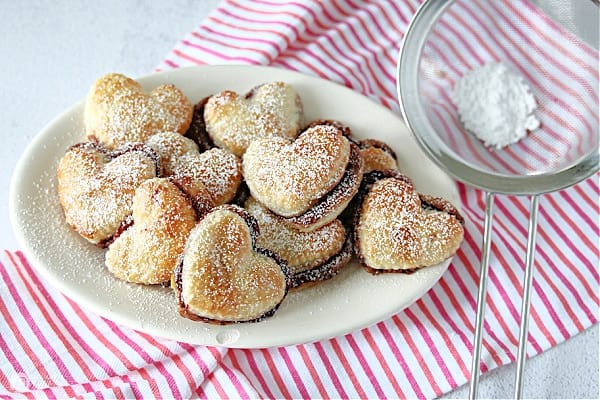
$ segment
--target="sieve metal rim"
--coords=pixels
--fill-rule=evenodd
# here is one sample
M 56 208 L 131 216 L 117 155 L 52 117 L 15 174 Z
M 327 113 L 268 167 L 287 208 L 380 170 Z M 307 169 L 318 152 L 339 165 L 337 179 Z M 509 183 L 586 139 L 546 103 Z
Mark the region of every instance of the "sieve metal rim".
M 418 74 L 423 46 L 433 26 L 443 13 L 456 0 L 425 0 L 414 15 L 406 30 L 398 55 L 396 77 L 397 94 L 401 112 L 407 127 L 421 148 L 432 161 L 454 178 L 469 185 L 489 192 L 516 195 L 527 195 L 549 193 L 569 187 L 590 177 L 600 169 L 599 152 L 593 151 L 571 166 L 557 172 L 518 176 L 491 173 L 474 168 L 451 152 L 446 151 L 429 120 L 419 98 L 419 86 Z

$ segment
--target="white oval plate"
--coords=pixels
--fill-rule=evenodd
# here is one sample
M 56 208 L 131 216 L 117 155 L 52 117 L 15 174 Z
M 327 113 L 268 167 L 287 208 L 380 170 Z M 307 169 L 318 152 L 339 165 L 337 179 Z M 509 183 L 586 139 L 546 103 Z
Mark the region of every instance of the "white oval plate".
M 256 348 L 306 343 L 345 334 L 368 326 L 396 314 L 426 293 L 438 280 L 447 268 L 450 261 L 408 275 L 398 274 L 369 275 L 354 261 L 337 277 L 312 288 L 290 293 L 274 316 L 261 322 L 219 326 L 187 320 L 178 315 L 174 293 L 169 288 L 140 286 L 116 280 L 105 268 L 103 261 L 104 251 L 84 241 L 65 224 L 57 198 L 56 165 L 69 146 L 84 139 L 81 102 L 69 109 L 49 124 L 36 136 L 19 161 L 11 182 L 10 204 L 11 220 L 17 237 L 32 265 L 55 287 L 82 306 L 120 324 L 161 337 L 190 343 L 245 348 Z M 421 152 L 398 115 L 352 90 L 332 82 L 287 70 L 265 67 L 224 65 L 191 67 L 158 73 L 138 79 L 146 90 L 163 83 L 173 83 L 185 92 L 193 103 L 208 95 L 227 89 L 243 93 L 262 83 L 279 80 L 292 84 L 302 97 L 307 121 L 320 118 L 339 120 L 350 127 L 357 138 L 376 138 L 387 142 L 397 153 L 401 170 L 413 179 L 417 189 L 425 193 L 443 196 L 459 207 L 460 201 L 455 183 Z

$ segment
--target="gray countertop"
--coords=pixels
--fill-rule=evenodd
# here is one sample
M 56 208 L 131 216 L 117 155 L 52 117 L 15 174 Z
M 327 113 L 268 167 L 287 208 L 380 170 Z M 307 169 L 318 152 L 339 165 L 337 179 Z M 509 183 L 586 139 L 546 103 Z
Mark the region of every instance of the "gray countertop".
M 19 248 L 9 225 L 7 198 L 12 171 L 20 155 L 31 140 L 50 120 L 74 103 L 82 100 L 92 82 L 98 77 L 108 72 L 115 71 L 134 77 L 151 73 L 177 41 L 202 21 L 205 15 L 219 3 L 215 0 L 204 1 L 180 0 L 160 2 L 120 1 L 116 0 L 75 2 L 63 0 L 53 2 L 39 1 L 6 1 L 0 1 L 0 15 L 4 16 L 0 29 L 0 53 L 2 57 L 2 74 L 0 100 L 2 115 L 0 122 L 0 161 L 3 172 L 0 176 L 0 190 L 6 198 L 0 204 L 0 248 L 14 250 Z M 524 395 L 528 398 L 599 398 L 599 350 L 598 325 L 527 362 Z M 480 386 L 480 396 L 484 398 L 512 398 L 515 366 L 511 365 L 494 370 L 483 377 Z M 465 398 L 468 394 L 468 387 L 462 387 L 446 395 L 445 398 Z

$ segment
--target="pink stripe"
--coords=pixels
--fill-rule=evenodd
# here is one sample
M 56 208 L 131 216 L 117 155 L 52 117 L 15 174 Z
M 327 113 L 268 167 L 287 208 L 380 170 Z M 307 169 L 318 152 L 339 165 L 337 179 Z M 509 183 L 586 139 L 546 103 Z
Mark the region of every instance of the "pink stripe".
M 263 392 L 267 395 L 263 397 L 274 399 L 275 397 L 271 391 L 269 385 L 266 383 L 264 375 L 261 372 L 261 368 L 257 364 L 254 358 L 252 350 L 243 349 L 241 351 L 248 363 L 250 371 L 254 374 L 262 388 Z M 230 352 L 234 353 L 238 350 L 233 350 Z
M 325 351 L 321 342 L 314 342 L 313 345 L 323 364 L 333 385 L 336 390 L 338 394 L 339 398 L 349 398 L 349 396 L 344 389 L 332 364 L 327 353 Z
M 348 24 L 348 27 L 357 40 L 361 45 L 366 50 L 371 54 L 376 66 L 378 67 L 378 73 L 374 76 L 381 76 L 387 78 L 387 82 L 391 82 L 395 83 L 395 76 L 391 73 L 394 69 L 383 65 L 379 56 L 387 52 L 379 45 L 378 48 L 379 52 L 372 50 L 368 50 L 374 46 L 365 46 L 364 42 L 362 42 L 362 36 L 360 31 L 356 29 L 353 24 Z M 362 31 L 368 35 L 372 44 L 378 44 L 378 40 L 373 35 L 370 31 L 363 18 L 358 18 L 358 22 Z M 386 96 L 391 97 L 395 96 L 395 86 L 389 89 L 386 85 L 380 86 L 382 93 Z M 381 79 L 383 85 L 383 79 Z
M 11 284 L 7 286 L 12 298 L 32 333 L 33 333 L 48 356 L 54 363 L 64 379 L 70 384 L 74 383 L 75 381 L 68 369 L 56 352 L 52 347 L 31 315 L 23 299 L 16 290 L 15 286 Z M 32 360 L 38 360 L 33 364 L 43 372 L 47 373 L 43 365 L 35 355 L 30 348 L 25 350 Z M 10 278 L 5 269 L 0 269 L 0 274 L 5 282 L 11 282 Z M 50 383 L 55 384 L 53 380 L 48 376 L 44 378 L 49 380 Z M 14 264 L 14 268 L 18 270 L 18 266 Z
M 518 342 L 512 331 L 508 327 L 503 315 L 505 314 L 499 311 L 492 297 L 488 296 L 486 304 L 498 322 L 510 343 L 516 346 Z M 477 254 L 477 259 L 480 259 L 481 255 L 481 248 L 479 243 L 475 243 L 472 235 L 467 230 L 464 237 L 464 245 L 469 246 L 472 250 L 473 254 Z M 478 265 L 477 261 L 467 259 L 461 251 L 456 254 L 460 258 L 464 265 Z M 471 275 L 473 282 L 478 282 L 478 277 L 474 274 L 474 270 L 471 268 L 466 269 Z M 485 328 L 487 336 L 493 333 L 490 326 L 486 323 Z M 468 199 L 464 194 L 462 198 L 464 206 L 469 206 Z M 479 225 L 474 225 L 480 236 L 483 228 Z M 502 299 L 506 302 L 506 298 Z M 479 206 L 478 209 L 482 209 Z
M 310 374 L 312 380 L 318 391 L 321 398 L 328 398 L 330 397 L 320 377 L 310 356 L 307 351 L 307 346 L 296 346 L 295 349 L 299 352 L 305 366 Z
M 249 42 L 254 44 L 259 43 L 263 43 L 274 47 L 273 42 L 256 38 L 249 38 L 230 34 L 223 32 L 219 32 L 210 28 L 206 27 L 202 30 L 211 33 L 211 35 L 203 35 L 197 32 L 192 32 L 192 36 L 201 42 L 204 41 L 209 41 L 225 48 L 230 47 L 239 50 L 255 52 L 265 58 L 268 63 L 272 58 L 271 54 L 267 51 L 259 48 L 244 46 L 234 46 L 232 43 L 218 40 L 214 37 L 218 37 L 226 39 L 230 39 Z M 198 44 L 187 41 L 181 41 L 192 46 L 198 46 Z
M 594 289 L 588 284 L 588 280 L 584 278 L 580 273 L 579 267 L 574 264 L 560 249 L 560 247 L 555 247 L 554 251 L 563 263 L 568 266 L 569 270 L 579 277 L 579 280 L 591 298 L 596 299 L 598 298 Z M 560 277 L 564 285 L 571 285 L 569 280 L 562 274 L 562 268 L 553 261 L 556 258 L 549 255 L 546 256 L 546 250 L 542 248 L 538 250 L 542 256 L 546 257 L 548 264 L 552 267 L 554 272 Z M 539 236 L 544 239 L 548 243 L 554 243 L 555 239 L 550 236 L 543 227 L 538 229 Z M 598 280 L 597 270 L 592 268 L 590 271 L 595 277 Z M 505 213 L 509 219 L 513 219 L 512 213 L 505 211 Z M 572 292 L 573 296 L 578 296 L 578 291 L 573 287 Z M 522 214 L 527 215 L 525 210 L 520 209 Z M 546 216 L 547 220 L 552 220 L 553 218 Z M 541 214 L 545 214 L 545 210 L 543 213 L 541 208 L 540 211 Z M 524 228 L 522 228 L 522 233 L 525 233 Z
M 498 47 L 504 51 L 506 58 L 510 59 L 513 65 L 526 77 L 528 81 L 534 85 L 539 92 L 544 94 L 548 98 L 553 99 L 555 104 L 561 107 L 562 111 L 576 117 L 589 131 L 593 131 L 593 129 L 579 111 L 563 101 L 561 98 L 548 91 L 544 82 L 540 82 L 534 75 L 530 73 L 530 69 L 522 67 L 520 63 L 513 57 L 511 52 L 506 47 L 503 42 L 497 41 Z M 487 10 L 482 10 L 503 36 L 519 53 L 529 61 L 531 65 L 535 67 L 539 73 L 544 74 L 546 73 L 539 65 L 532 60 L 525 49 L 521 48 L 513 38 L 505 34 L 503 29 L 498 24 L 497 20 L 490 16 Z M 558 120 L 560 124 L 568 128 L 571 132 L 576 133 L 579 131 L 566 122 Z M 483 25 L 476 14 L 470 16 L 479 23 Z M 493 8 L 494 3 L 490 3 Z M 555 115 L 553 113 L 549 115 Z
M 565 340 L 569 337 L 568 332 L 558 315 L 552 304 L 535 279 L 534 278 L 533 288 L 536 293 L 550 315 L 551 318 L 555 325 L 562 335 Z M 500 240 L 502 241 L 516 262 L 514 264 L 524 263 L 523 256 L 512 247 L 507 239 L 502 235 L 498 235 Z M 513 228 L 521 231 L 521 227 L 504 208 L 500 201 L 497 205 L 499 210 L 503 210 L 506 218 L 507 218 L 514 224 Z M 556 342 L 553 336 L 547 329 L 545 323 L 540 327 L 542 332 L 544 332 L 551 345 L 555 345 Z M 511 234 L 511 229 L 506 227 L 506 233 L 514 237 L 512 243 L 520 244 L 519 243 L 518 239 Z M 536 261 L 535 266 L 535 271 L 542 269 L 540 265 Z M 500 220 L 496 224 L 504 226 L 504 222 Z M 525 249 L 525 245 L 520 245 L 521 250 Z M 577 319 L 574 324 L 579 325 L 579 321 Z
M 561 271 L 562 268 L 558 267 L 553 261 L 553 257 L 547 254 L 543 247 L 539 246 L 536 250 L 536 255 L 538 255 L 544 259 L 556 277 L 550 277 L 546 273 L 546 266 L 541 266 L 535 270 L 540 272 L 545 279 L 547 284 L 553 287 L 556 295 L 557 295 L 566 311 L 572 316 L 572 310 L 568 300 L 566 300 L 562 294 L 562 290 L 558 289 L 554 284 L 555 278 L 558 277 L 560 282 L 566 287 L 579 305 L 583 308 L 584 312 L 588 315 L 591 313 L 583 301 L 577 290 L 573 286 Z M 506 228 L 506 233 L 512 237 L 517 242 L 517 238 L 512 234 L 512 229 Z M 576 317 L 574 321 L 576 325 L 581 326 L 578 319 Z M 523 234 L 524 229 L 519 229 L 521 227 L 517 226 L 517 229 Z M 521 249 L 524 250 L 525 246 L 523 242 Z M 512 220 L 511 216 L 507 217 Z
M 448 369 L 448 366 L 444 362 L 440 354 L 437 346 L 431 337 L 429 333 L 422 323 L 419 318 L 417 318 L 410 308 L 406 308 L 405 312 L 408 317 L 415 325 L 422 338 L 427 345 L 447 381 L 452 387 L 457 387 L 456 382 L 452 374 Z
M 67 300 L 80 318 L 86 325 L 88 329 L 96 335 L 112 352 L 118 356 L 121 361 L 128 363 L 128 359 L 111 343 L 106 340 L 104 334 L 97 331 L 94 325 L 88 320 L 85 312 L 68 299 Z M 116 372 L 92 350 L 90 346 L 84 343 L 80 338 L 82 347 L 92 354 L 94 359 L 98 361 L 99 365 L 108 373 L 112 375 L 116 374 Z M 40 287 L 44 287 L 39 281 L 30 264 L 26 260 L 24 256 L 20 251 L 17 254 L 23 265 L 27 268 L 29 274 L 37 280 L 36 285 Z M 137 370 L 150 384 L 154 394 L 159 394 L 160 393 L 156 382 L 143 368 Z M 136 367 L 129 363 L 127 368 L 132 371 L 136 369 Z M 62 318 L 65 320 L 67 319 L 63 314 Z M 48 293 L 48 298 L 51 298 Z
M 248 47 L 236 46 L 231 43 L 227 43 L 227 44 L 212 37 L 205 37 L 200 39 L 203 41 L 212 43 L 221 47 L 227 47 L 241 51 L 256 53 L 257 56 L 267 59 L 266 60 L 268 63 L 269 57 L 268 53 L 259 49 Z M 205 47 L 189 40 L 182 40 L 180 43 L 184 46 L 193 48 L 197 49 L 201 51 L 205 51 Z
M 445 279 L 441 279 L 440 285 L 446 295 L 458 313 L 462 322 L 467 331 L 461 330 L 457 333 L 470 353 L 472 353 L 473 347 L 472 340 L 475 329 L 473 323 L 475 318 L 467 318 L 463 308 L 456 298 L 458 294 L 451 289 Z M 472 296 L 473 291 L 467 291 L 461 279 L 457 274 L 454 268 L 450 267 L 450 275 L 452 279 L 459 288 L 463 295 L 463 299 L 469 303 L 470 309 L 474 310 L 476 306 L 475 302 Z M 502 360 L 489 342 L 485 337 L 481 343 L 496 364 L 497 365 L 502 365 Z M 489 336 L 505 354 L 511 353 L 506 346 L 493 331 Z M 486 325 L 483 326 L 488 330 Z M 468 331 L 469 336 L 466 335 Z
M 282 395 L 277 397 L 283 397 L 289 399 L 293 398 L 290 394 L 286 385 L 279 372 L 279 368 L 275 364 L 268 349 L 261 349 L 259 354 L 262 354 L 273 377 L 278 387 L 281 394 Z
M 402 371 L 409 383 L 413 391 L 418 397 L 423 398 L 424 396 L 420 386 L 416 380 L 408 363 L 402 354 L 394 338 L 395 334 L 389 331 L 385 323 L 380 323 L 376 326 L 381 332 L 388 346 L 391 350 L 396 360 L 402 369 Z M 395 389 L 399 398 L 408 398 L 409 396 L 402 391 L 402 389 Z M 434 379 L 431 383 L 436 394 L 439 393 L 439 388 Z M 392 317 L 392 319 L 397 319 L 396 324 L 401 323 L 398 317 Z M 419 365 L 419 369 L 426 369 L 426 365 Z M 429 378 L 427 371 L 423 373 Z
M 163 62 L 172 68 L 179 68 L 179 65 L 172 61 L 168 59 L 165 59 Z
M 24 374 L 25 370 L 4 339 L 6 334 L 2 334 L 4 335 L 0 335 L 0 349 L 2 350 L 2 354 L 4 355 L 9 363 L 13 368 L 14 372 L 20 374 Z M 2 317 L 9 315 L 9 311 L 1 297 L 0 298 L 0 309 Z M 10 385 L 8 378 L 4 374 L 1 369 L 0 372 L 4 378 L 0 380 L 3 384 L 4 387 L 8 388 Z M 9 326 L 8 329 L 13 330 L 10 326 L 14 324 L 6 322 Z M 0 264 L 0 268 L 4 268 L 1 262 Z
M 310 396 L 298 372 L 290 358 L 286 348 L 282 347 L 278 349 L 278 351 L 286 365 L 294 382 L 296 387 L 303 398 L 309 398 Z
M 571 210 L 576 208 L 574 199 L 570 198 L 566 192 L 562 197 L 565 204 L 558 204 L 553 196 L 551 195 L 545 197 L 559 216 L 568 224 L 575 234 L 591 252 L 597 251 L 598 247 L 598 243 L 593 243 L 587 234 L 580 229 L 579 225 L 573 221 L 571 217 L 565 211 L 565 209 Z M 578 247 L 571 240 L 572 236 L 565 235 L 564 239 L 568 242 L 568 247 L 573 250 Z M 586 260 L 591 267 L 591 262 L 579 252 L 582 261 Z M 590 268 L 590 270 L 596 271 L 596 268 Z M 554 224 L 554 219 L 549 223 Z M 554 228 L 557 225 L 553 225 Z M 595 231 L 597 232 L 597 227 Z
M 394 390 L 395 394 L 398 398 L 402 398 L 406 397 L 400 387 L 396 378 L 396 374 L 394 374 L 379 347 L 379 343 L 374 339 L 371 333 L 370 329 L 363 329 L 361 332 L 365 338 L 371 349 L 375 355 L 376 359 L 381 366 L 388 380 L 391 384 Z M 382 332 L 380 328 L 380 332 Z
M 351 45 L 348 41 L 345 34 L 342 30 L 335 30 L 344 44 L 350 50 L 344 51 L 338 50 L 344 59 L 348 59 L 352 60 L 351 56 L 356 55 L 355 52 L 356 47 Z M 304 53 L 305 49 L 296 47 L 291 47 L 290 45 L 290 49 L 282 56 L 289 57 L 293 54 L 293 50 L 297 50 Z M 320 48 L 319 43 L 316 39 L 311 41 L 300 40 L 301 43 L 305 43 L 309 45 L 316 45 Z M 369 70 L 372 77 L 374 71 L 371 71 L 369 65 L 365 65 Z M 332 43 L 336 43 L 328 37 L 327 36 L 327 40 Z M 364 73 L 362 74 L 366 76 L 359 63 L 359 69 Z M 333 46 L 337 49 L 340 49 L 336 46 Z M 308 28 L 309 33 L 312 32 Z M 363 56 L 361 59 L 365 61 Z M 356 60 L 351 62 L 356 63 Z M 317 38 L 316 34 L 314 38 Z M 328 64 L 333 64 L 332 62 Z
M 598 179 L 598 174 L 595 175 L 597 176 L 593 176 L 582 183 L 574 186 L 571 189 L 578 193 L 574 193 L 581 200 L 586 203 L 585 205 L 591 208 L 596 216 L 599 212 L 597 199 L 599 196 L 598 189 L 594 182 L 595 179 Z M 595 192 L 588 195 L 587 191 L 584 186 L 584 185 L 588 186 Z M 594 200 L 589 196 L 593 194 Z M 561 191 L 562 194 L 567 191 Z
M 226 374 L 231 384 L 226 386 L 235 388 L 238 398 L 245 399 L 249 399 L 250 397 L 244 386 L 240 381 L 236 374 L 224 363 L 221 363 L 220 366 Z M 230 397 L 232 396 L 227 396 Z
M 258 64 L 258 61 L 247 57 L 235 56 L 228 56 L 211 49 L 199 45 L 194 47 L 194 49 L 221 59 L 229 61 L 233 61 L 242 62 L 250 64 Z M 205 64 L 206 62 L 198 58 L 192 56 L 185 52 L 181 50 L 176 49 L 172 51 L 176 55 L 182 58 L 192 62 L 196 64 Z M 186 47 L 192 47 L 191 45 Z
M 307 48 L 301 49 L 290 48 L 281 56 L 295 59 L 305 65 L 319 75 L 326 77 L 323 70 L 328 70 L 338 77 L 338 81 L 342 82 L 346 87 L 352 87 L 352 85 L 344 73 L 330 65 L 330 64 L 316 53 Z M 291 55 L 301 52 L 319 63 L 309 62 L 311 60 L 304 60 L 304 57 L 296 57 Z M 320 47 L 318 44 L 314 43 L 312 44 Z M 323 49 L 319 48 L 319 50 L 323 51 Z
M 261 25 L 261 28 L 257 29 L 247 25 L 234 25 L 222 20 L 215 17 L 209 17 L 208 20 L 218 25 L 223 26 L 225 30 L 232 29 L 238 31 L 250 32 L 251 37 L 247 39 L 248 41 L 257 42 L 255 41 L 261 42 L 263 39 L 254 37 L 257 35 L 264 37 L 267 33 L 268 34 L 274 35 L 279 37 L 287 43 L 285 47 L 289 46 L 289 39 L 280 32 L 272 30 L 264 29 Z M 264 43 L 274 48 L 277 53 L 281 53 L 284 49 L 276 41 L 270 40 L 265 39 Z M 213 32 L 216 34 L 216 30 Z
M 293 32 L 294 36 L 297 38 L 301 36 L 301 33 L 296 26 L 289 23 L 285 21 L 279 20 L 268 19 L 262 20 L 251 20 L 251 19 L 242 17 L 241 15 L 247 15 L 248 12 L 254 15 L 272 15 L 279 16 L 282 14 L 286 14 L 290 15 L 292 13 L 286 12 L 273 12 L 264 9 L 258 10 L 236 2 L 230 1 L 230 5 L 237 8 L 236 12 L 240 12 L 240 14 L 229 14 L 230 11 L 228 10 L 228 15 L 241 20 L 245 20 L 249 22 L 257 22 L 261 24 L 272 24 L 281 26 L 288 30 Z
M 564 29 L 553 20 L 542 13 L 529 2 L 525 1 L 520 4 L 522 4 L 533 12 L 537 14 L 546 22 L 547 26 L 554 30 L 558 35 L 548 35 L 544 36 L 544 40 L 547 41 L 557 48 L 560 54 L 570 58 L 575 62 L 584 67 L 590 68 L 590 72 L 593 76 L 597 76 L 598 71 L 588 64 L 577 57 L 577 52 L 571 51 L 570 47 L 572 45 L 577 47 L 584 52 L 588 53 L 591 58 L 598 58 L 598 52 L 591 48 L 581 41 L 576 38 L 573 38 L 570 33 Z M 527 20 L 519 10 L 514 8 L 509 1 L 504 1 L 507 7 L 512 9 L 515 14 L 519 16 L 520 20 L 525 21 Z M 565 47 L 563 45 L 565 38 L 569 38 L 568 44 L 569 46 Z M 543 34 L 545 30 L 537 30 L 538 34 Z M 563 42 L 556 41 L 555 38 L 560 38 Z
M 33 281 L 33 283 L 40 291 L 44 299 L 47 301 L 50 308 L 56 316 L 62 323 L 71 336 L 77 343 L 91 358 L 99 366 L 110 376 L 116 375 L 116 372 L 83 340 L 73 325 L 69 323 L 69 318 L 61 311 L 59 306 L 55 302 L 52 295 L 47 291 L 45 287 L 39 279 L 37 274 L 27 260 L 22 252 L 14 253 L 19 261 L 20 265 L 24 267 L 27 273 L 27 277 Z M 93 380 L 98 379 L 89 371 L 88 367 L 81 358 L 67 342 L 65 346 L 82 367 L 82 369 L 87 370 L 86 374 L 89 380 Z M 60 334 L 60 329 L 48 320 L 56 334 Z M 6 252 L 7 255 L 16 266 L 16 264 L 12 254 Z M 61 333 L 61 342 L 65 343 L 66 339 Z M 36 303 L 41 307 L 42 303 L 39 299 Z M 26 278 L 21 275 L 23 280 Z
M 361 384 L 361 379 L 358 378 L 355 370 L 353 369 L 339 343 L 338 339 L 334 338 L 329 341 L 345 372 L 352 382 L 355 389 L 357 393 L 359 398 L 368 398 L 365 391 Z
M 464 378 L 469 377 L 470 370 L 465 364 L 462 359 L 459 352 L 454 344 L 453 338 L 446 332 L 445 326 L 442 326 L 432 314 L 424 301 L 417 301 L 416 305 L 417 305 L 419 309 L 425 316 L 430 323 L 434 326 L 438 333 L 442 338 L 447 349 L 451 354 L 463 375 Z M 429 297 L 434 303 L 438 312 L 446 324 L 447 323 L 456 332 L 456 325 L 446 310 L 447 309 L 440 304 L 438 299 L 437 305 L 433 298 L 437 299 L 434 289 L 429 291 Z M 465 344 L 468 347 L 468 340 Z
M 362 35 L 356 30 L 354 26 L 347 21 L 341 21 L 340 25 L 346 27 L 354 40 L 359 44 L 360 49 L 369 54 L 374 58 L 377 65 L 379 65 L 376 55 L 362 39 Z M 394 96 L 393 92 L 388 90 L 380 81 L 379 79 L 375 79 L 374 83 L 378 86 L 379 91 L 390 97 Z M 372 77 L 376 77 L 382 75 L 374 72 L 369 58 L 363 57 L 365 65 L 368 69 Z M 342 39 L 349 49 L 356 49 L 356 46 L 349 43 L 344 30 L 340 28 L 339 32 Z M 344 11 L 340 9 L 338 3 L 334 3 L 332 4 L 340 14 L 344 15 Z M 385 73 L 385 75 L 389 78 L 389 74 Z
M 344 336 L 358 360 L 359 360 L 360 366 L 364 371 L 368 380 L 374 388 L 376 393 L 379 398 L 384 398 L 385 394 L 380 386 L 378 381 L 369 364 L 362 353 L 360 347 L 355 340 L 352 334 Z
M 592 265 L 590 261 L 580 252 L 577 246 L 573 244 L 567 236 L 553 220 L 552 216 L 548 215 L 544 209 L 540 209 L 540 214 L 545 218 L 547 222 L 555 231 L 560 238 L 577 257 L 581 263 L 586 267 L 591 275 L 596 277 L 596 282 L 598 277 L 597 266 Z M 588 293 L 594 293 L 593 289 L 590 287 L 589 283 L 580 273 L 577 266 L 573 265 L 571 271 L 577 275 L 581 284 L 585 288 Z M 598 299 L 595 294 L 593 298 Z
M 107 325 L 111 328 L 112 332 L 125 344 L 129 346 L 133 350 L 148 364 L 156 368 L 158 372 L 162 375 L 166 382 L 170 391 L 170 396 L 176 397 L 180 397 L 181 395 L 170 372 L 166 369 L 161 361 L 152 358 L 145 350 L 122 331 L 121 328 L 112 322 L 106 321 Z

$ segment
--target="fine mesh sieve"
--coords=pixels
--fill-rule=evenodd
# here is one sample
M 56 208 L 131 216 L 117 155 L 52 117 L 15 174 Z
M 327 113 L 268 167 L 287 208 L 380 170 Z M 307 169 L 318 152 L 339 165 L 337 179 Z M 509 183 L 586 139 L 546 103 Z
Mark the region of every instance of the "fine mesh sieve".
M 471 382 L 471 398 L 476 397 L 479 377 L 481 338 L 485 306 L 494 194 L 531 195 L 531 205 L 518 352 L 515 397 L 521 397 L 537 219 L 538 195 L 572 186 L 597 172 L 599 168 L 598 32 L 599 4 L 594 0 L 498 0 L 425 0 L 414 16 L 406 32 L 399 55 L 397 80 L 400 105 L 407 126 L 428 156 L 443 169 L 460 181 L 486 191 L 486 208 Z M 468 72 L 483 66 L 488 63 L 500 63 L 524 79 L 536 99 L 537 109 L 534 114 L 541 123 L 540 127 L 528 133 L 522 140 L 500 149 L 485 146 L 475 135 L 464 128 L 453 97 L 455 84 Z

